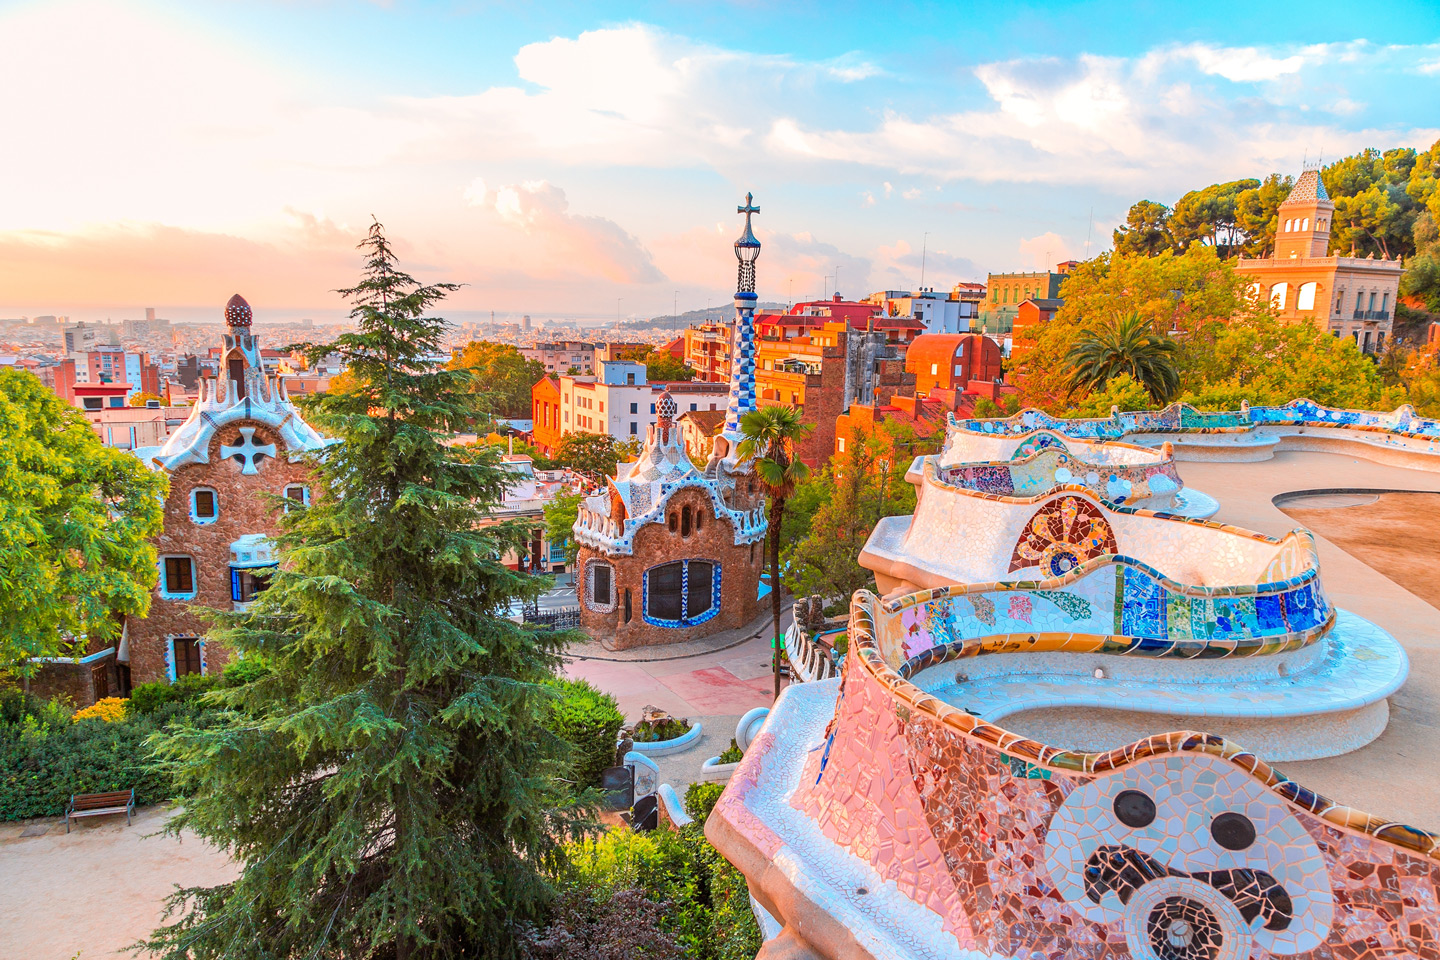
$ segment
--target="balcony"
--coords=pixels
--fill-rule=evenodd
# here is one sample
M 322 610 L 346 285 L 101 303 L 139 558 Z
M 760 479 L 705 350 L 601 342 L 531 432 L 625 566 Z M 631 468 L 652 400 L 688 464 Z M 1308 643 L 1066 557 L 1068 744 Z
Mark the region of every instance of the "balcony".
M 1357 310 L 1354 311 L 1352 320 L 1379 321 L 1388 321 L 1390 318 L 1390 311 L 1386 310 Z

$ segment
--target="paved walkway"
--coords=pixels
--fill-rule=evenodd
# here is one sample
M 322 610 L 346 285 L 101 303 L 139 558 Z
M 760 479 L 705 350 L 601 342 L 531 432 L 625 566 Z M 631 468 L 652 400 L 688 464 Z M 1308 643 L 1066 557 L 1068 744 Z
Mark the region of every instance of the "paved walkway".
M 55 820 L 0 824 L 0 958 L 7 960 L 135 959 L 124 949 L 145 937 L 162 922 L 163 901 L 176 887 L 211 886 L 230 881 L 238 872 L 219 851 L 190 834 L 180 838 L 158 836 L 171 812 L 159 806 L 138 810 L 133 825 L 127 826 L 124 817 L 87 819 L 73 826 L 70 835 Z M 49 827 L 43 835 L 21 838 L 25 828 Z

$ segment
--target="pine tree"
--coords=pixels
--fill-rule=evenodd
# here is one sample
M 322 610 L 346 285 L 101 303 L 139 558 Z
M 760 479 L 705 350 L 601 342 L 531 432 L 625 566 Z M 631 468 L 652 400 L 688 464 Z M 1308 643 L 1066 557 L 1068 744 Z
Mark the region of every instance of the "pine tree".
M 498 557 L 524 539 L 522 530 L 489 522 L 506 480 L 495 447 L 448 447 L 443 441 L 475 412 L 469 371 L 442 368 L 442 320 L 423 315 L 455 285 L 422 285 L 399 270 L 394 252 L 377 222 L 364 240 L 364 279 L 346 295 L 359 331 L 306 349 L 313 359 L 336 352 L 354 377 L 352 390 L 315 396 L 305 410 L 315 426 L 338 440 L 316 458 L 318 497 L 281 520 L 280 568 L 247 614 L 221 614 L 211 637 L 273 668 L 259 679 L 218 695 L 233 711 L 218 727 L 174 729 L 157 744 L 192 795 L 168 829 L 190 828 L 236 857 L 242 873 L 228 885 L 179 891 L 170 903 L 179 920 L 153 933 L 148 948 L 166 958 L 377 958 L 504 957 L 515 952 L 515 924 L 539 919 L 552 893 L 543 876 L 561 865 L 561 843 L 587 823 L 564 782 L 563 744 L 541 726 L 549 679 L 559 667 L 560 638 L 531 632 L 505 618 L 511 599 L 534 595 L 539 583 L 505 568 Z

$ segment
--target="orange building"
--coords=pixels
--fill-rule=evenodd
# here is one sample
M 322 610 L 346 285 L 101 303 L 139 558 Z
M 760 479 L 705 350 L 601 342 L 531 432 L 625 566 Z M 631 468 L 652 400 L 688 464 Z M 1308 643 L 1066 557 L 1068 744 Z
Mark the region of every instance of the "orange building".
M 1033 333 L 1023 333 L 1052 320 L 1064 303 L 1062 299 L 1047 298 L 1041 299 L 1030 298 L 1019 304 L 1013 325 L 1011 354 L 1012 358 L 1019 357 L 1030 347 L 1022 342 L 1022 334 L 1028 337 L 1033 337 Z
M 1403 265 L 1402 261 L 1329 255 L 1334 208 L 1317 169 L 1305 169 L 1279 210 L 1274 257 L 1262 259 L 1239 259 L 1235 272 L 1254 279 L 1250 290 L 1269 299 L 1282 319 L 1307 319 L 1336 336 L 1351 336 L 1365 353 L 1380 352 L 1393 329 L 1393 312 Z
M 554 377 L 544 376 L 532 386 L 532 438 L 535 446 L 546 456 L 553 456 L 559 445 L 562 431 L 560 421 L 560 389 L 558 381 Z
M 927 334 L 917 337 L 906 352 L 905 369 L 915 375 L 915 394 L 924 397 L 934 391 L 963 391 L 972 380 L 991 381 L 1001 376 L 1001 351 L 999 346 L 987 336 L 977 333 L 958 334 Z

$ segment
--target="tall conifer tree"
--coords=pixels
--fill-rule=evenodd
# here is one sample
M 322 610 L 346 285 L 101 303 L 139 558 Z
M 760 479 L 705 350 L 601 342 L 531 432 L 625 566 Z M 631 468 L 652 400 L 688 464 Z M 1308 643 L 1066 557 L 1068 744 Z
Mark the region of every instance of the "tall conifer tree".
M 237 857 L 242 873 L 228 885 L 179 891 L 171 902 L 180 919 L 154 933 L 147 947 L 166 958 L 377 958 L 504 957 L 513 951 L 515 922 L 536 919 L 551 894 L 543 875 L 558 864 L 561 840 L 584 825 L 562 784 L 564 746 L 541 726 L 549 679 L 559 667 L 559 638 L 529 631 L 505 618 L 511 599 L 535 594 L 537 583 L 506 568 L 498 557 L 524 537 L 520 529 L 486 523 L 506 481 L 494 448 L 446 446 L 444 439 L 474 414 L 471 372 L 443 368 L 443 321 L 424 314 L 456 286 L 421 284 L 402 272 L 378 222 L 364 241 L 364 279 L 346 295 L 359 331 L 307 349 L 313 358 L 336 352 L 353 375 L 353 390 L 317 396 L 306 405 L 312 423 L 337 440 L 316 458 L 318 496 L 282 518 L 279 570 L 247 614 L 223 614 L 211 635 L 245 657 L 261 657 L 273 669 L 259 680 L 219 694 L 235 711 L 221 726 L 175 730 L 159 743 L 193 794 L 169 829 L 191 828 Z

